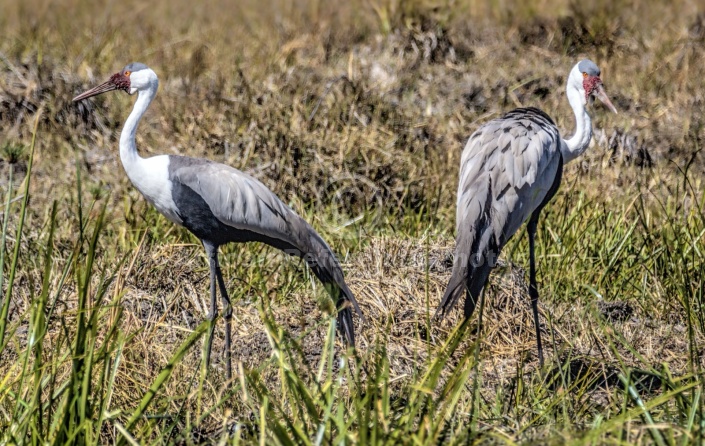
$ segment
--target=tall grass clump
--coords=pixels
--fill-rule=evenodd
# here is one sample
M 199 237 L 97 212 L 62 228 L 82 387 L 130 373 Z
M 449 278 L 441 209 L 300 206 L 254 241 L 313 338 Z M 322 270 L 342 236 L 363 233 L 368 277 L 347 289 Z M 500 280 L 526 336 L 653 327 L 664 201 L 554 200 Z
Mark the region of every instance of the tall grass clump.
M 65 265 L 57 271 L 54 265 L 58 204 L 54 202 L 43 226 L 45 236 L 24 248 L 41 254 L 41 277 L 38 289 L 30 287 L 29 308 L 20 318 L 12 321 L 7 318 L 14 296 L 13 291 L 18 272 L 22 269 L 20 252 L 24 244 L 25 220 L 30 200 L 30 186 L 37 128 L 35 123 L 34 136 L 29 151 L 25 179 L 19 191 L 20 207 L 15 224 L 16 234 L 11 244 L 8 235 L 9 221 L 13 215 L 13 182 L 11 162 L 6 194 L 0 256 L 0 268 L 8 272 L 0 323 L 0 357 L 11 364 L 0 379 L 0 399 L 3 415 L 0 425 L 0 440 L 5 444 L 35 443 L 74 444 L 99 444 L 105 440 L 105 433 L 114 428 L 124 431 L 119 423 L 112 424 L 124 411 L 111 406 L 115 384 L 125 345 L 135 333 L 127 334 L 121 330 L 123 309 L 120 305 L 122 292 L 109 293 L 124 261 L 115 258 L 111 268 L 97 268 L 96 257 L 116 256 L 114 252 L 100 252 L 98 241 L 104 228 L 105 204 L 95 203 L 83 205 L 80 174 L 77 179 L 74 237 Z M 154 396 L 168 379 L 174 366 L 205 331 L 206 324 L 202 324 L 192 334 L 166 365 L 125 424 L 129 430 L 149 406 Z M 59 297 L 68 290 L 75 298 L 75 307 L 69 309 Z

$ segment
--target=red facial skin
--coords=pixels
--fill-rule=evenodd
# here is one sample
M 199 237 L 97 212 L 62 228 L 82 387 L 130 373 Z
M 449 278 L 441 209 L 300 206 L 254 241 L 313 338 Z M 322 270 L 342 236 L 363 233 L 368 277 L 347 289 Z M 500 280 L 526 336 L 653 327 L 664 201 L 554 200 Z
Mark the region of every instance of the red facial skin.
M 588 102 L 589 97 L 592 93 L 597 87 L 597 86 L 603 84 L 599 76 L 594 76 L 586 75 L 583 80 L 583 87 L 585 91 L 585 98 Z
M 129 93 L 130 91 L 131 84 L 129 71 L 122 71 L 111 76 L 109 80 L 73 98 L 73 102 L 78 101 L 114 90 L 121 90 Z
M 114 84 L 117 89 L 129 92 L 130 87 L 131 83 L 130 82 L 129 73 L 124 73 L 116 73 L 110 77 L 110 82 Z

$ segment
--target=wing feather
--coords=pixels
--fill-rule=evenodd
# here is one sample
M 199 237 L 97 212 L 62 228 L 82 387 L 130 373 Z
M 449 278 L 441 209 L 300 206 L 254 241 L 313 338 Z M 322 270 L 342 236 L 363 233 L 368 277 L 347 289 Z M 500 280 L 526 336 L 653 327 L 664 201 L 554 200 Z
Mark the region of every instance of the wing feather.
M 258 233 L 297 245 L 302 237 L 308 235 L 308 224 L 286 205 L 261 182 L 243 172 L 223 164 L 195 160 L 172 171 L 172 181 L 177 181 L 191 188 L 204 199 L 213 214 L 221 223 L 234 228 Z
M 353 294 L 345 282 L 342 269 L 332 250 L 311 226 L 283 202 L 261 182 L 247 174 L 226 165 L 199 159 L 180 157 L 171 157 L 170 174 L 171 180 L 191 189 L 203 199 L 216 219 L 228 227 L 265 236 L 261 239 L 270 245 L 283 249 L 295 248 L 289 254 L 297 255 L 307 261 L 313 272 L 324 284 L 338 306 L 339 328 L 343 333 L 349 345 L 354 346 L 354 330 L 350 305 L 362 316 L 359 306 Z
M 484 125 L 472 135 L 463 151 L 458 192 L 457 231 L 475 231 L 474 222 L 479 221 L 487 199 L 491 200 L 491 230 L 501 247 L 540 204 L 550 189 L 555 177 L 560 150 L 560 140 L 558 129 L 548 117 L 537 109 L 528 108 L 515 110 Z M 486 192 L 490 184 L 493 190 L 490 198 Z M 470 238 L 475 239 L 477 234 Z
M 505 243 L 543 202 L 552 189 L 561 161 L 559 132 L 552 120 L 543 112 L 533 107 L 515 110 L 480 127 L 469 139 L 462 154 L 458 190 L 456 223 L 457 235 L 455 259 L 451 279 L 437 312 L 438 316 L 446 314 L 459 299 L 464 289 L 468 290 L 465 306 L 465 316 L 470 317 L 485 281 L 491 268 Z

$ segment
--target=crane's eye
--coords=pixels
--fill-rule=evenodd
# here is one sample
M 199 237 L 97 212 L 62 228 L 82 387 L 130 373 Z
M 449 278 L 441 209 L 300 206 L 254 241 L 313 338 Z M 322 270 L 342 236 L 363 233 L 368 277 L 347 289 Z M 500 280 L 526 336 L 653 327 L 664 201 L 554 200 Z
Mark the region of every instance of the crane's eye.
M 587 78 L 588 76 L 589 75 L 585 72 L 582 73 L 584 78 Z
M 124 74 L 126 77 L 129 76 L 130 76 L 131 72 L 129 71 L 125 71 Z

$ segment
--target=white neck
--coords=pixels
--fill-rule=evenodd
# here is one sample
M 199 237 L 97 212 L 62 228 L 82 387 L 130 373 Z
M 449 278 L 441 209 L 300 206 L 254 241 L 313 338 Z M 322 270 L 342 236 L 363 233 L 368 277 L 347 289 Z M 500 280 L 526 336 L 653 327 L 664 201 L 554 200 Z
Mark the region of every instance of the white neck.
M 582 154 L 587 148 L 590 142 L 592 135 L 592 128 L 590 116 L 587 112 L 582 94 L 578 89 L 573 88 L 569 85 L 567 88 L 567 96 L 575 115 L 576 121 L 576 129 L 575 133 L 570 139 L 564 140 L 565 144 L 562 145 L 563 162 L 568 163 Z
M 173 222 L 183 224 L 172 195 L 172 183 L 169 179 L 169 168 L 170 158 L 166 155 L 144 158 L 140 157 L 137 151 L 135 138 L 137 126 L 156 94 L 158 83 L 155 77 L 147 89 L 139 90 L 139 94 L 132 111 L 126 121 L 120 136 L 120 156 L 125 172 L 132 183 L 155 208 Z
M 140 90 L 138 94 L 138 98 L 132 110 L 123 127 L 120 137 L 120 157 L 124 167 L 129 171 L 129 166 L 141 160 L 136 147 L 136 130 L 140 120 L 156 95 L 157 87 L 156 82 L 152 87 L 146 90 Z

